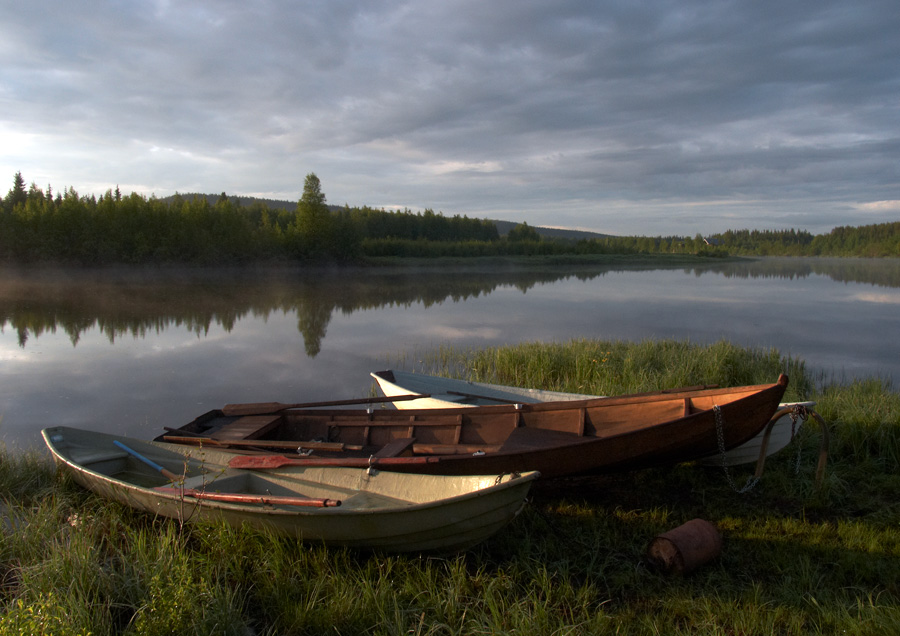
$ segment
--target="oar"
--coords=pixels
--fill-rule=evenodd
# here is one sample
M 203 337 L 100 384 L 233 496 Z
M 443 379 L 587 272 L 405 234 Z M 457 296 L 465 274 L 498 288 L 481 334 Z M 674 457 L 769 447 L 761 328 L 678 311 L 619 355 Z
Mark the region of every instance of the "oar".
M 412 400 L 431 396 L 424 394 L 411 394 L 391 397 L 380 397 L 353 399 L 324 402 L 319 402 L 284 404 L 276 402 L 268 403 L 229 404 L 222 408 L 223 414 L 227 416 L 242 416 L 274 414 L 287 409 L 308 408 L 369 404 Z
M 507 404 L 513 404 L 522 403 L 522 400 L 515 400 L 496 397 L 463 392 L 455 391 L 447 391 L 447 394 L 482 400 L 487 400 Z
M 324 498 L 309 498 L 288 496 L 256 495 L 237 493 L 226 493 L 210 492 L 194 489 L 185 489 L 170 487 L 156 487 L 156 491 L 199 499 L 203 499 L 233 503 L 256 503 L 260 504 L 317 507 L 339 507 L 343 501 Z
M 176 481 L 182 478 L 181 477 L 163 467 L 117 440 L 113 440 L 113 443 L 118 447 L 130 454 L 142 462 L 158 471 L 167 478 L 172 481 Z
M 168 431 L 178 433 L 178 435 L 165 435 L 161 438 L 165 441 L 185 445 L 207 445 L 227 447 L 270 448 L 288 448 L 295 451 L 299 448 L 331 451 L 360 450 L 364 447 L 360 445 L 349 445 L 339 442 L 294 441 L 257 439 L 251 440 L 219 440 L 193 433 L 188 433 L 189 436 L 182 436 L 182 430 L 163 427 Z
M 324 458 L 320 457 L 300 458 L 295 459 L 281 455 L 255 455 L 251 456 L 236 456 L 227 463 L 230 468 L 260 470 L 294 466 L 317 467 L 326 466 L 363 468 L 387 465 L 401 465 L 433 463 L 439 461 L 440 457 L 399 457 L 377 458 Z

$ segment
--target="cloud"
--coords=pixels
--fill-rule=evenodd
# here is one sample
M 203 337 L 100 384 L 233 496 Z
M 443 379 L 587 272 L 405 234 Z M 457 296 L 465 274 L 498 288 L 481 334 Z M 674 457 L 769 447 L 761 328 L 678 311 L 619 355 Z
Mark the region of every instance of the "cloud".
M 892 213 L 895 212 L 900 212 L 900 200 L 889 200 L 887 201 L 877 201 L 857 204 L 855 207 L 861 210 Z
M 860 302 L 865 302 L 879 304 L 900 304 L 900 294 L 867 292 L 869 293 L 859 293 L 855 294 L 855 299 Z
M 124 182 L 145 193 L 204 191 L 297 199 L 306 173 L 316 171 L 331 202 L 379 206 L 396 201 L 411 208 L 526 221 L 533 225 L 561 223 L 618 233 L 680 233 L 789 224 L 821 233 L 834 226 L 873 223 L 887 212 L 868 203 L 898 199 L 899 14 L 887 1 L 713 4 L 690 0 L 638 4 L 625 2 L 444 1 L 352 0 L 331 3 L 210 0 L 144 3 L 100 3 L 36 0 L 8 14 L 0 26 L 0 175 L 21 170 L 27 180 L 99 192 Z

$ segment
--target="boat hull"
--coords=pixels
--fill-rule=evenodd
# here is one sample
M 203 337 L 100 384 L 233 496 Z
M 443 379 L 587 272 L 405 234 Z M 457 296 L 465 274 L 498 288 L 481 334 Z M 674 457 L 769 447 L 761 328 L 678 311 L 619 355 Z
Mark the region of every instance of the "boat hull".
M 573 401 L 604 397 L 591 395 L 515 387 L 389 370 L 370 373 L 386 397 L 407 396 L 411 394 L 423 394 L 429 397 L 395 402 L 396 408 L 404 410 L 419 408 L 464 408 L 482 405 L 513 402 L 530 403 L 553 401 Z M 761 432 L 745 443 L 722 454 L 719 450 L 711 456 L 699 458 L 699 463 L 712 466 L 732 466 L 757 462 L 761 453 L 765 431 Z M 798 432 L 802 423 L 790 414 L 784 414 L 773 424 L 766 447 L 766 456 L 771 456 L 786 447 Z M 813 408 L 815 401 L 779 403 L 779 409 L 791 407 Z
M 466 549 L 497 533 L 520 512 L 536 473 L 476 476 L 461 478 L 426 475 L 399 475 L 395 473 L 336 467 L 295 466 L 262 473 L 227 468 L 235 454 L 211 449 L 144 441 L 56 426 L 42 432 L 58 468 L 82 486 L 102 496 L 146 512 L 183 520 L 223 521 L 235 526 L 247 525 L 317 543 L 388 552 L 454 552 Z M 246 495 L 301 495 L 342 501 L 339 507 L 301 507 L 281 505 L 223 503 L 179 494 L 179 487 L 191 490 L 199 487 L 206 493 L 242 493 Z M 174 492 L 156 490 L 172 484 L 161 474 L 124 452 L 118 452 L 112 441 L 118 440 L 142 455 L 182 477 Z
M 310 448 L 312 455 L 301 460 L 307 465 L 373 465 L 388 471 L 449 475 L 486 474 L 536 470 L 546 477 L 619 472 L 695 460 L 740 446 L 763 430 L 776 410 L 787 386 L 786 375 L 773 384 L 723 389 L 688 390 L 573 401 L 461 408 L 405 410 L 383 409 L 362 410 L 290 409 L 275 412 L 270 426 L 252 440 L 264 447 L 267 442 L 296 446 L 306 439 L 342 447 L 334 454 Z M 181 429 L 182 434 L 205 436 L 209 443 L 231 443 L 226 431 L 242 422 L 219 417 L 223 412 L 211 412 Z M 254 405 L 229 405 L 245 413 Z M 395 454 L 383 452 L 390 448 L 400 449 Z

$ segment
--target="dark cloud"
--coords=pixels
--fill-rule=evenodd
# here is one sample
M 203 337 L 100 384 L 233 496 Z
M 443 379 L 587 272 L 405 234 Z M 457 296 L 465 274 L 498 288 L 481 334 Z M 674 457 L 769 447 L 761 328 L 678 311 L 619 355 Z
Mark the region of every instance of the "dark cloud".
M 206 191 L 297 198 L 306 172 L 316 171 L 331 202 L 424 208 L 621 233 L 692 233 L 740 227 L 800 227 L 818 232 L 843 224 L 861 224 L 896 219 L 900 205 L 873 202 L 900 200 L 898 148 L 900 89 L 900 13 L 891 1 L 716 2 L 468 1 L 406 3 L 389 0 L 327 2 L 168 0 L 144 3 L 48 2 L 37 0 L 8 13 L 0 26 L 0 171 L 22 171 L 27 179 L 100 192 L 116 184 L 143 192 Z

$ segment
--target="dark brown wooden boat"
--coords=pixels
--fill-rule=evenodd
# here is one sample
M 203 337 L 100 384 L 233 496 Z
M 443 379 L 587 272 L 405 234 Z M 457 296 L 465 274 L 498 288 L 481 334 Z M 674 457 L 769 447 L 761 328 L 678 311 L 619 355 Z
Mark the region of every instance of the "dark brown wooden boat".
M 382 470 L 438 474 L 483 474 L 538 470 L 544 477 L 617 472 L 666 465 L 697 459 L 741 445 L 764 429 L 778 409 L 789 380 L 783 374 L 776 383 L 729 388 L 689 389 L 562 402 L 441 409 L 401 410 L 384 408 L 348 409 L 322 408 L 277 403 L 232 405 L 207 413 L 179 429 L 170 429 L 157 440 L 258 451 L 293 453 L 290 458 L 253 455 L 235 459 L 237 468 L 270 468 L 287 463 L 299 465 L 369 466 Z

